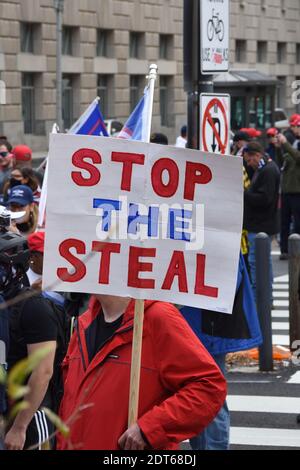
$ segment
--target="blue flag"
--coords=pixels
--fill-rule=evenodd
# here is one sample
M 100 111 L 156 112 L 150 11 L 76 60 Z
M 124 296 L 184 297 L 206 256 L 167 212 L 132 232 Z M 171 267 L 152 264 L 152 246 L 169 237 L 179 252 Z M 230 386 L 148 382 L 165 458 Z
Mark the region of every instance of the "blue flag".
M 104 136 L 108 137 L 108 133 L 105 126 L 104 121 L 99 105 L 99 100 L 97 97 L 91 104 L 85 112 L 72 127 L 68 132 L 68 134 L 87 135 L 100 136 Z
M 149 85 L 145 90 L 143 96 L 125 124 L 123 128 L 119 134 L 118 138 L 133 140 L 146 141 L 149 119 L 151 119 L 150 112 L 150 107 L 151 103 L 150 96 L 150 90 Z

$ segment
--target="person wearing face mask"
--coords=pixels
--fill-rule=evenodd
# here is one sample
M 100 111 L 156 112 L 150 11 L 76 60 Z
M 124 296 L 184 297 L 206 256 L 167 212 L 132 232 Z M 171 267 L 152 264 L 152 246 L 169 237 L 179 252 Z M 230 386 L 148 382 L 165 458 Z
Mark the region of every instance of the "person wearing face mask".
M 25 211 L 25 215 L 20 219 L 19 218 L 16 224 L 16 227 L 21 235 L 26 236 L 36 231 L 38 220 L 38 207 L 34 202 L 33 191 L 27 186 L 21 185 L 19 186 L 15 186 L 11 191 L 10 197 L 8 201 L 9 208 L 12 212 L 16 212 Z
M 36 170 L 32 168 L 32 151 L 31 148 L 25 145 L 18 145 L 12 149 L 13 168 L 21 170 L 25 167 L 27 168 L 31 168 L 34 175 L 37 180 L 39 185 L 42 186 L 43 180 L 43 176 L 40 171 Z
M 4 203 L 8 200 L 10 196 L 12 188 L 16 186 L 23 185 L 28 186 L 32 190 L 35 204 L 39 204 L 41 189 L 38 181 L 33 171 L 30 167 L 24 167 L 20 169 L 17 168 L 12 170 L 10 179 L 4 184 L 3 191 Z
M 5 182 L 10 176 L 12 170 L 13 164 L 13 160 L 12 155 L 9 150 L 10 146 L 10 144 L 6 141 L 2 140 L 2 142 L 0 139 L 0 194 L 4 193 L 3 192 L 3 186 Z

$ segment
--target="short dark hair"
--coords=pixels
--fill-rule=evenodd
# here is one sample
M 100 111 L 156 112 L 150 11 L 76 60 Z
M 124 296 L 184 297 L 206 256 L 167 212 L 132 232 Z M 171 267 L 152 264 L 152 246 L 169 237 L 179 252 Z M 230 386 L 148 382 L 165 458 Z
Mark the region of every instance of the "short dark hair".
M 151 133 L 150 142 L 153 143 L 165 145 L 168 145 L 168 140 L 167 136 L 161 133 L 153 133 L 152 135 Z
M 11 152 L 12 150 L 12 146 L 5 136 L 0 136 L 0 146 L 4 145 L 5 146 L 7 147 L 8 152 Z
M 238 131 L 234 136 L 233 138 L 233 142 L 236 142 L 244 140 L 244 141 L 248 142 L 250 141 L 250 137 L 249 136 L 246 132 L 242 131 Z
M 251 141 L 253 142 L 249 142 L 244 149 L 244 152 L 252 154 L 257 153 L 259 153 L 264 154 L 264 150 L 261 144 L 255 141 Z

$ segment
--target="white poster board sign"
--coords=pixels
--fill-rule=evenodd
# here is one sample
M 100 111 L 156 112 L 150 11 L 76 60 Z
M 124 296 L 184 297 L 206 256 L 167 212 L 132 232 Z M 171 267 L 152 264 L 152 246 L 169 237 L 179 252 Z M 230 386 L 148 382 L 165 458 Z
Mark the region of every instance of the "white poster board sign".
M 51 135 L 50 140 L 48 195 L 46 218 L 46 241 L 43 279 L 44 289 L 71 292 L 98 293 L 131 297 L 137 299 L 162 300 L 184 305 L 204 308 L 231 314 L 236 287 L 243 211 L 242 158 L 227 156 L 223 157 L 198 151 L 111 138 L 61 135 Z

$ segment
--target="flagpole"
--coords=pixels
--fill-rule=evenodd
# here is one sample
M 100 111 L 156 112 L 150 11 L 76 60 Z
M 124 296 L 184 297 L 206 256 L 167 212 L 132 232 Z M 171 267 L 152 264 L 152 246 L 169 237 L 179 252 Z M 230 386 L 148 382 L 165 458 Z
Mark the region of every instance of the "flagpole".
M 46 165 L 43 182 L 41 193 L 39 206 L 39 210 L 38 227 L 40 228 L 44 228 L 45 218 L 46 209 L 47 195 L 47 189 L 49 164 L 48 155 L 47 158 L 43 161 L 42 165 L 46 164 Z M 55 123 L 52 128 L 52 134 L 55 134 L 59 133 L 59 128 L 57 124 Z
M 136 299 L 135 301 L 134 324 L 132 348 L 131 373 L 130 380 L 129 408 L 128 427 L 129 427 L 136 423 L 138 418 L 139 393 L 140 385 L 141 357 L 144 314 L 144 300 Z M 150 142 L 152 119 L 154 96 L 155 84 L 157 77 L 158 68 L 156 64 L 151 64 L 148 77 L 149 95 L 149 110 L 145 132 L 145 142 L 148 143 Z

